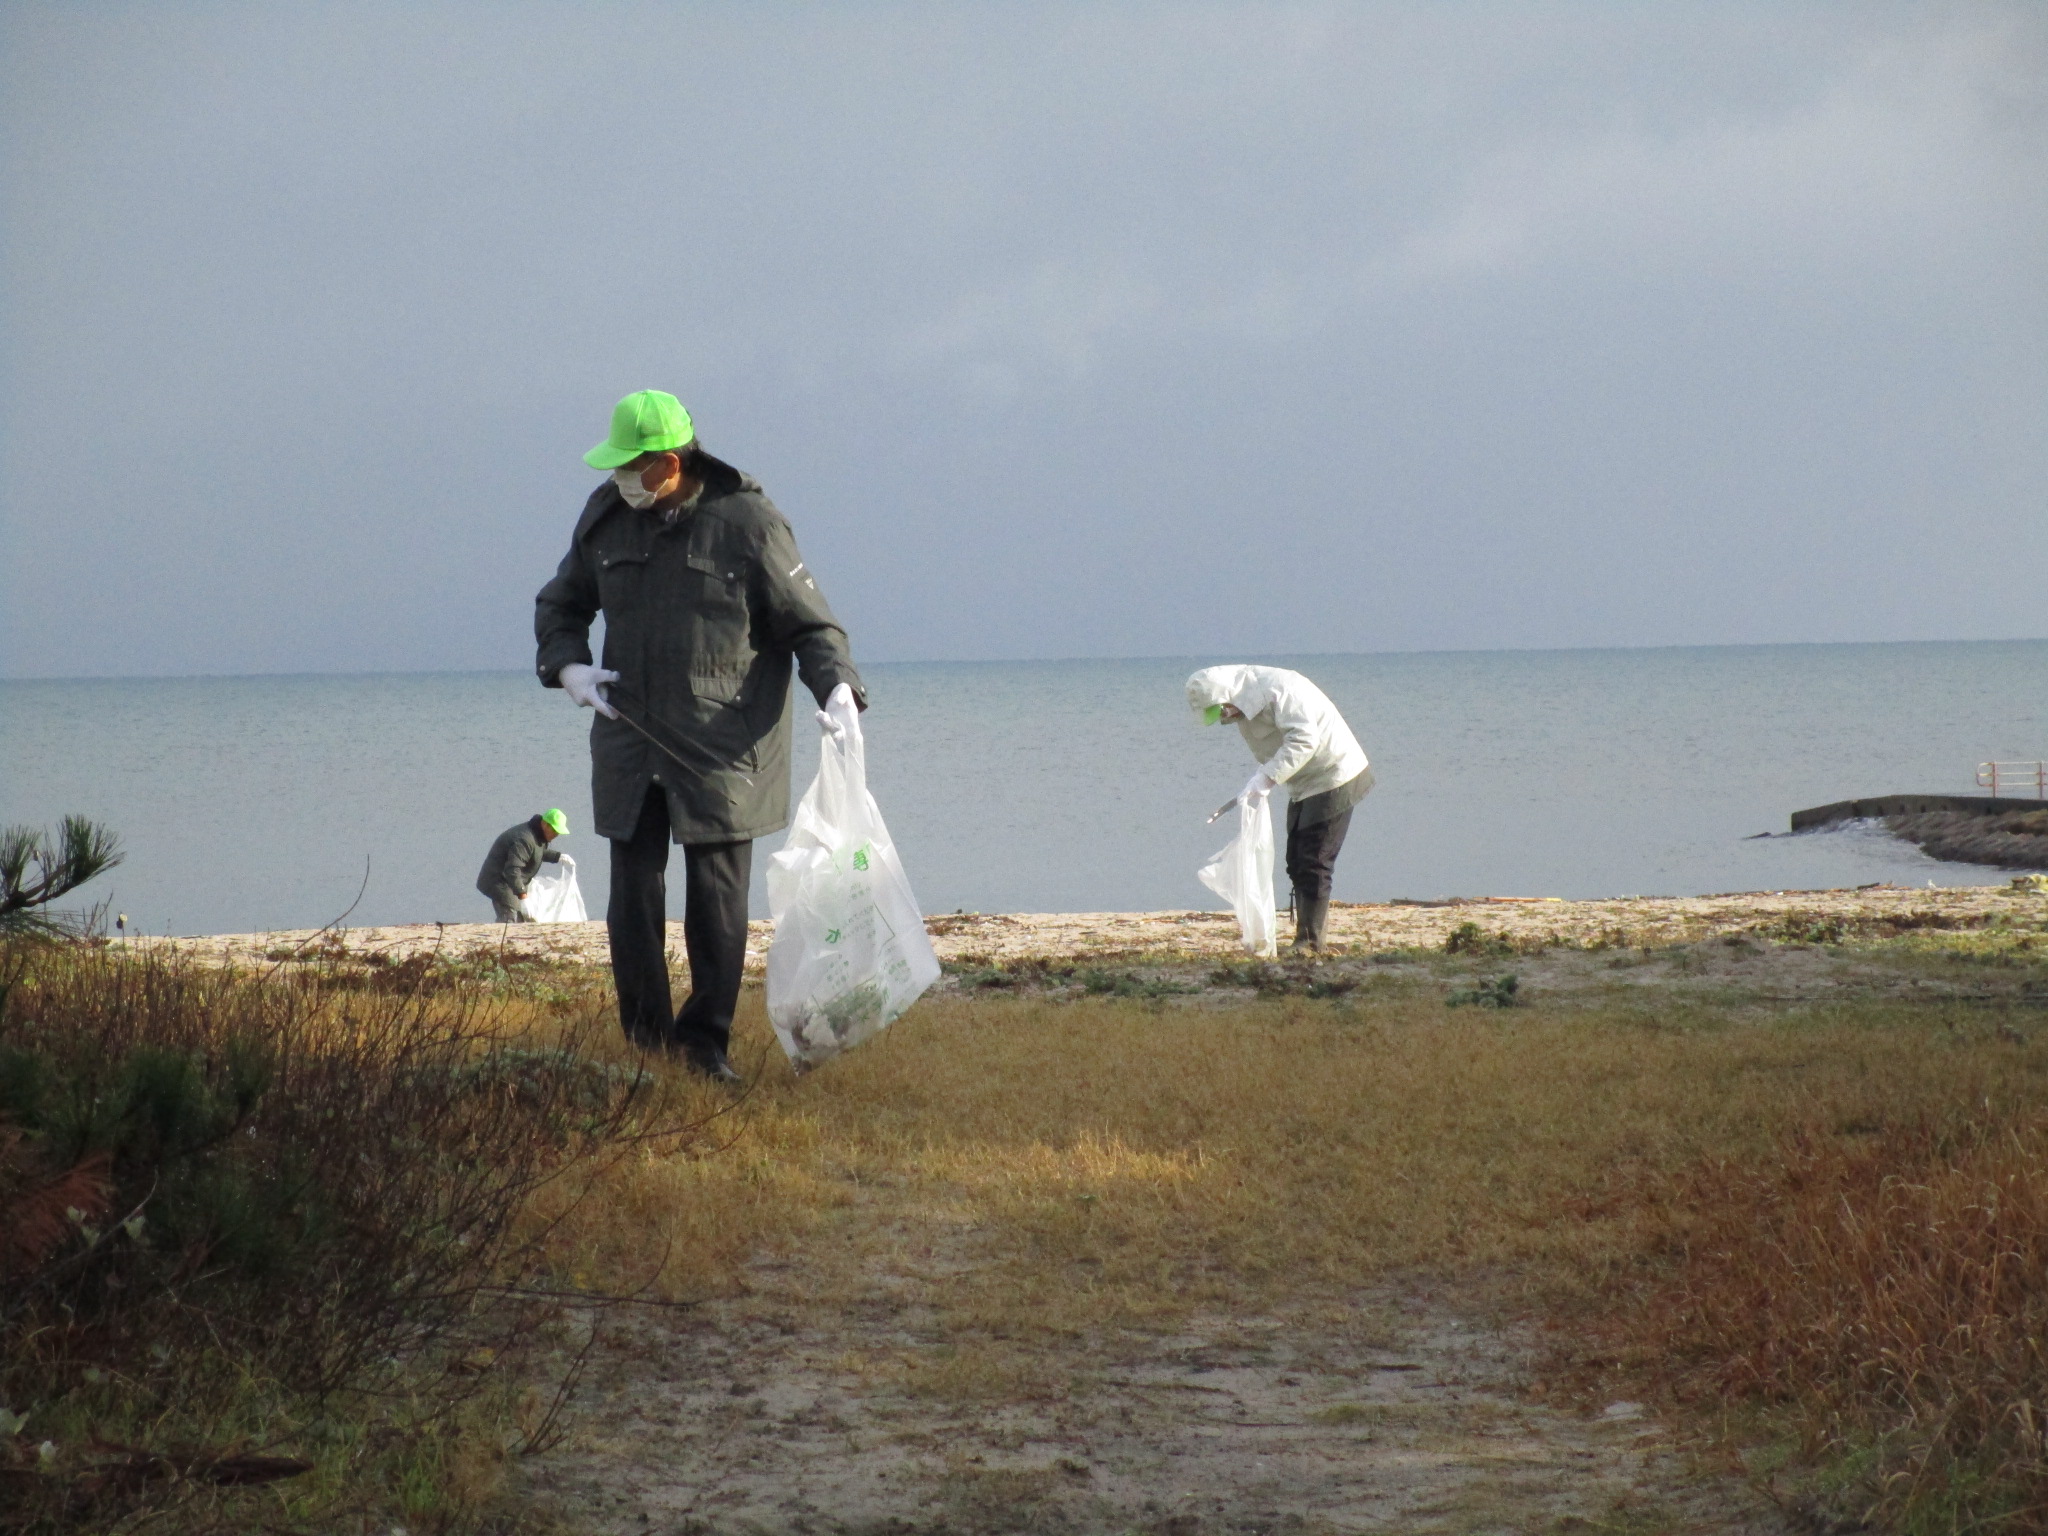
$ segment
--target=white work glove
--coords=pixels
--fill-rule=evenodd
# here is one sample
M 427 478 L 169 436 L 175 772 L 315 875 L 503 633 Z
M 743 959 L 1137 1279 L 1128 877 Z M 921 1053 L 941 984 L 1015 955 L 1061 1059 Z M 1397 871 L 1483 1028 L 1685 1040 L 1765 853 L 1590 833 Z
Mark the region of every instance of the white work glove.
M 576 862 L 572 856 L 566 853 L 560 855 L 558 862 L 564 867 L 573 871 L 576 866 Z
M 824 709 L 818 711 L 816 717 L 820 726 L 836 745 L 844 747 L 850 739 L 858 739 L 859 730 L 858 721 L 859 709 L 849 684 L 841 683 L 835 687 L 829 695 Z
M 558 679 L 564 690 L 575 703 L 582 707 L 593 708 L 606 717 L 619 718 L 602 691 L 604 686 L 619 680 L 619 673 L 581 663 L 569 663 L 558 669 Z
M 1261 806 L 1277 782 L 1269 777 L 1263 767 L 1252 775 L 1239 795 L 1239 803 L 1247 809 L 1255 810 Z

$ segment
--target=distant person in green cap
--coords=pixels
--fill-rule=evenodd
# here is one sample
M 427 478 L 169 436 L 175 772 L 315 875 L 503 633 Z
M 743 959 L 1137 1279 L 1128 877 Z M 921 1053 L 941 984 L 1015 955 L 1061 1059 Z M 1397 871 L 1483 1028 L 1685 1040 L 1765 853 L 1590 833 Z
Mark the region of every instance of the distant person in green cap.
M 788 825 L 790 733 L 786 716 L 792 664 L 818 704 L 825 729 L 841 730 L 867 702 L 843 632 L 799 553 L 789 524 L 755 480 L 702 450 L 689 414 L 673 395 L 644 389 L 619 401 L 606 439 L 583 457 L 608 475 L 582 508 L 566 557 L 536 599 L 537 677 L 595 713 L 591 733 L 595 825 L 612 844 L 607 926 L 622 1023 L 628 1038 L 644 1048 L 671 1051 L 715 1081 L 739 1081 L 726 1056 L 744 968 L 752 841 Z M 666 953 L 666 874 L 672 842 L 683 845 L 686 887 L 684 925 L 692 992 L 673 1016 Z M 600 611 L 606 619 L 602 666 L 593 665 L 588 631 Z
M 573 870 L 574 860 L 547 845 L 570 830 L 564 811 L 553 807 L 505 830 L 495 839 L 481 869 L 475 886 L 492 901 L 496 920 L 502 923 L 535 921 L 524 904 L 528 889 L 544 863 L 563 863 Z

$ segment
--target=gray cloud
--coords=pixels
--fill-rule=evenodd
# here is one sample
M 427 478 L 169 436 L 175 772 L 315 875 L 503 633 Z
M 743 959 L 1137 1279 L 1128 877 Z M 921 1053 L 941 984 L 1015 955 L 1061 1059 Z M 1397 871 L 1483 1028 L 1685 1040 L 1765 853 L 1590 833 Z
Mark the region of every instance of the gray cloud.
M 427 5 L 9 7 L 0 12 L 0 266 L 9 298 L 0 361 L 0 531 L 8 552 L 0 663 L 12 675 L 524 666 L 530 604 L 592 479 L 578 462 L 619 393 L 652 384 L 683 395 L 711 444 L 767 481 L 867 656 L 940 658 L 2038 635 L 2048 370 L 2047 23 L 2035 5 L 714 7 Z

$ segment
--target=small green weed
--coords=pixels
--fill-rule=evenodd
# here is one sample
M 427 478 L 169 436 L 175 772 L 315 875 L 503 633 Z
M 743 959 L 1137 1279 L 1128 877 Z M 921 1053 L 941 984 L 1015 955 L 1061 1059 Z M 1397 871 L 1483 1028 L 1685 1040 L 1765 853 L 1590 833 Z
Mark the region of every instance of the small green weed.
M 1226 963 L 1210 971 L 1209 980 L 1212 985 L 1222 987 L 1249 988 L 1264 992 L 1285 988 L 1285 978 L 1275 966 L 1262 962 Z
M 1786 913 L 1776 921 L 1754 930 L 1762 936 L 1781 943 L 1819 945 L 1839 945 L 1849 937 L 1848 926 L 1841 917 L 1830 914 L 1808 913 Z
M 1093 969 L 1079 971 L 1074 979 L 1091 995 L 1154 999 L 1167 996 L 1191 994 L 1201 991 L 1199 987 L 1179 983 L 1163 977 L 1141 977 L 1131 972 L 1115 972 Z
M 1266 997 L 1301 996 L 1324 999 L 1346 996 L 1360 987 L 1360 978 L 1300 966 L 1291 971 L 1262 961 L 1222 965 L 1211 971 L 1208 978 L 1211 985 L 1220 987 L 1251 988 Z
M 1500 977 L 1480 979 L 1473 987 L 1453 992 L 1446 997 L 1446 1005 L 1450 1007 L 1473 1006 L 1503 1009 L 1519 1006 L 1517 976 L 1511 973 Z
M 1516 952 L 1516 944 L 1507 936 L 1482 929 L 1478 923 L 1468 920 L 1457 925 L 1444 940 L 1443 951 L 1448 954 L 1483 955 L 1508 955 Z
M 994 990 L 1015 989 L 1024 978 L 997 966 L 960 972 L 959 983 L 963 989 Z

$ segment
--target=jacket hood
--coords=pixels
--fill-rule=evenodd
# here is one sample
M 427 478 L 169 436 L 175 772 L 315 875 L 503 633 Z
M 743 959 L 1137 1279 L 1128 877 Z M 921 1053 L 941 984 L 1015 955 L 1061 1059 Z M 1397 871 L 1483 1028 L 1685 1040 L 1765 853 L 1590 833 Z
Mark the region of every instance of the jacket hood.
M 705 500 L 736 493 L 762 495 L 763 488 L 756 478 L 707 453 L 700 453 L 698 462 L 703 478 Z M 625 502 L 608 474 L 591 493 L 572 535 L 572 542 L 579 542 L 606 515 L 625 508 Z
M 1260 674 L 1268 670 L 1247 665 L 1221 665 L 1198 670 L 1187 679 L 1186 690 L 1191 709 L 1199 716 L 1208 708 L 1224 704 L 1233 704 L 1247 717 L 1258 714 L 1271 701 L 1271 689 Z

